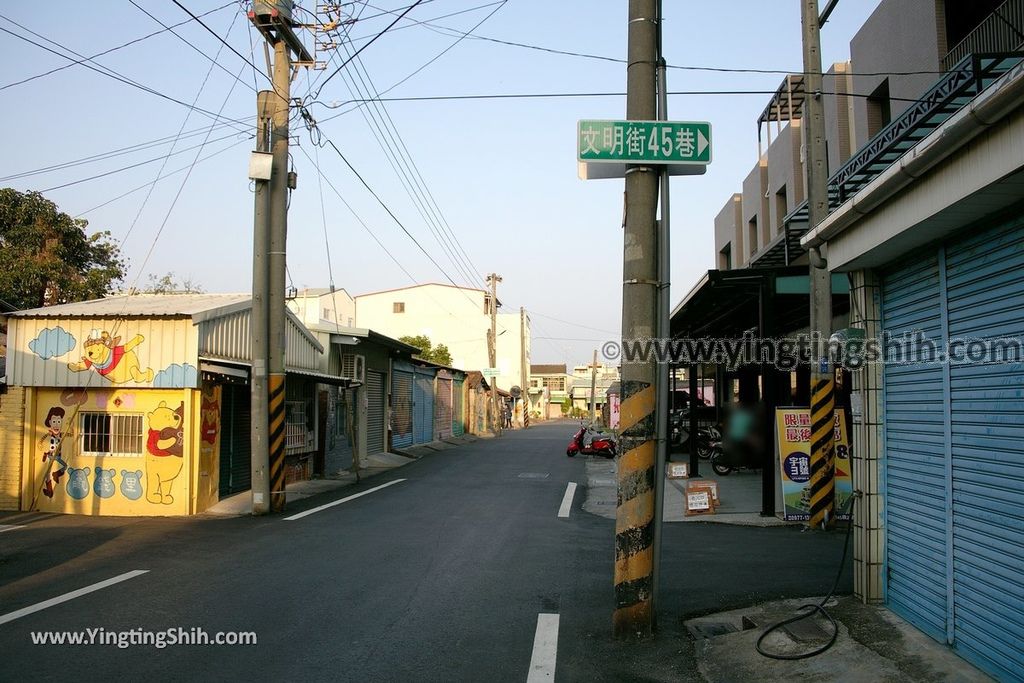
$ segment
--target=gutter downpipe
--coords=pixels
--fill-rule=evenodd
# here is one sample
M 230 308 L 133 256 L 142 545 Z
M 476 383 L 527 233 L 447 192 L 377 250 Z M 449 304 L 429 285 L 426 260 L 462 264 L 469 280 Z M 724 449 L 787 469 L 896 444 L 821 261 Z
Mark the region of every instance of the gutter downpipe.
M 1024 61 L 1009 71 L 998 81 L 946 121 L 856 194 L 839 207 L 815 228 L 801 238 L 801 245 L 809 249 L 809 259 L 816 268 L 815 258 L 820 258 L 816 248 L 845 230 L 927 172 L 1024 103 Z

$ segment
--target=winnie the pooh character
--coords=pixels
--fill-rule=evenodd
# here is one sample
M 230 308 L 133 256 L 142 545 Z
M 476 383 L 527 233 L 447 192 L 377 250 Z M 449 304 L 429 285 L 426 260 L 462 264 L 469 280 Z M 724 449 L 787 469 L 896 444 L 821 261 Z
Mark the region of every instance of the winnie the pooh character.
M 67 367 L 74 372 L 82 372 L 92 368 L 101 376 L 115 384 L 122 384 L 131 380 L 140 383 L 153 381 L 154 373 L 151 368 L 142 369 L 137 356 L 133 349 L 145 340 L 141 333 L 124 344 L 120 344 L 121 337 L 111 337 L 108 331 L 93 330 L 83 343 L 84 355 L 81 363 L 71 362 Z
M 162 400 L 153 411 L 148 413 L 149 425 L 146 446 L 146 474 L 147 478 L 146 493 L 147 500 L 151 503 L 171 504 L 174 500 L 171 491 L 172 484 L 182 469 L 183 461 L 183 441 L 184 403 L 176 411 L 170 408 Z

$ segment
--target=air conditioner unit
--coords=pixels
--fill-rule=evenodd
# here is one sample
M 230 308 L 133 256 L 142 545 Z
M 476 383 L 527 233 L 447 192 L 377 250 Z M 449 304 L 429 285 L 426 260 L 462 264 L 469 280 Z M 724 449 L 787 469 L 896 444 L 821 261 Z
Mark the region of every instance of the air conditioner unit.
M 352 379 L 356 381 L 365 383 L 365 356 L 358 354 L 342 354 L 342 376 Z

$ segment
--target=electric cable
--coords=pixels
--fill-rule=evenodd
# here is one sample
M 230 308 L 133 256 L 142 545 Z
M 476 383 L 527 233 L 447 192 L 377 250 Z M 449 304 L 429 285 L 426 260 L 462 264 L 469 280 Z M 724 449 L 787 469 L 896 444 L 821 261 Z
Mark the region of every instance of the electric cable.
M 72 55 L 83 59 L 77 63 L 73 58 L 54 49 L 18 34 L 4 27 L 0 27 L 0 32 L 5 33 L 69 61 L 89 69 L 107 77 L 171 102 L 190 108 L 216 121 L 222 120 L 231 124 L 246 125 L 245 121 L 238 119 L 229 119 L 198 107 L 192 107 L 185 102 L 128 78 L 109 68 L 94 62 L 97 66 L 87 63 L 89 60 L 71 49 L 39 34 L 12 20 L 4 15 L 0 14 L 1 19 L 39 38 L 59 47 Z
M 853 501 L 860 496 L 860 492 L 855 492 L 849 499 L 847 503 L 847 511 L 850 516 L 847 529 L 844 535 L 843 551 L 835 579 L 827 595 L 819 602 L 802 605 L 797 609 L 805 612 L 775 623 L 765 629 L 758 638 L 755 644 L 757 652 L 766 657 L 777 660 L 790 661 L 806 659 L 823 653 L 832 647 L 838 638 L 839 627 L 834 617 L 824 608 L 838 588 L 845 566 L 849 542 L 853 527 Z M 832 628 L 832 633 L 827 643 L 807 652 L 792 654 L 774 653 L 766 651 L 762 646 L 764 639 L 771 633 L 787 625 L 807 618 L 820 613 L 828 620 Z
M 0 91 L 38 79 L 69 68 L 85 61 L 91 61 L 98 57 L 117 51 L 161 34 L 168 30 L 182 26 L 193 21 L 189 19 L 170 26 L 163 30 L 153 32 L 92 55 L 72 62 L 26 78 L 0 86 Z M 203 17 L 217 12 L 235 4 L 235 0 L 233 0 L 225 4 L 205 12 L 198 16 Z
M 172 0 L 172 2 L 184 11 L 195 21 L 222 44 L 230 50 L 241 59 L 255 71 L 257 70 L 254 63 L 237 50 L 234 46 L 230 45 L 226 40 L 214 31 L 201 19 L 178 0 Z M 270 81 L 270 75 L 263 74 Z M 134 0 L 128 0 L 134 4 Z

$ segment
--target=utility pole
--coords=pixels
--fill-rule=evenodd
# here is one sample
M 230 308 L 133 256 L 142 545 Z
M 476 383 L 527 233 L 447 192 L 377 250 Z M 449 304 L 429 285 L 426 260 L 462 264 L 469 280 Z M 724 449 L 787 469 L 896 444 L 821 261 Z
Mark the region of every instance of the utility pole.
M 267 384 L 268 310 L 267 290 L 268 267 L 266 258 L 269 247 L 269 180 L 255 179 L 253 266 L 251 329 L 251 471 L 252 515 L 263 515 L 269 512 L 270 500 L 269 455 L 267 436 Z M 270 154 L 269 132 L 274 105 L 271 91 L 260 91 L 257 96 L 256 152 L 263 157 Z
M 289 175 L 289 140 L 290 88 L 292 73 L 291 54 L 295 53 L 299 64 L 312 65 L 314 60 L 293 31 L 292 2 L 287 0 L 253 2 L 248 18 L 274 48 L 274 63 L 271 77 L 273 89 L 261 103 L 267 105 L 272 122 L 270 133 L 271 170 L 266 184 L 268 225 L 267 236 L 254 235 L 254 310 L 259 298 L 261 310 L 253 323 L 257 336 L 265 331 L 266 343 L 252 348 L 253 392 L 257 391 L 256 378 L 264 366 L 266 374 L 266 402 L 260 397 L 254 400 L 252 415 L 252 433 L 266 429 L 266 457 L 261 450 L 258 462 L 255 452 L 253 460 L 253 514 L 266 514 L 268 502 L 270 511 L 283 511 L 285 502 L 284 462 L 285 440 L 285 351 L 287 324 L 285 297 L 288 191 L 295 188 L 293 176 Z M 256 212 L 257 234 L 261 223 L 261 205 L 258 197 Z M 256 473 L 260 478 L 260 491 L 256 489 Z M 262 259 L 255 254 L 257 249 L 263 254 Z M 263 498 L 269 490 L 269 502 Z M 261 116 L 269 113 L 261 109 Z
M 590 422 L 593 424 L 596 418 L 596 387 L 597 363 L 597 350 L 595 349 L 593 353 L 593 357 L 591 367 L 590 413 Z
M 649 637 L 653 634 L 655 618 L 653 587 L 655 492 L 652 485 L 655 480 L 656 450 L 654 428 L 656 364 L 652 358 L 622 365 L 621 450 L 618 471 L 615 553 L 615 610 L 613 616 L 613 634 L 620 638 L 631 636 Z M 659 172 L 648 166 L 631 165 L 626 169 L 623 273 L 622 334 L 624 341 L 648 339 L 656 334 L 658 291 L 658 239 L 656 223 Z M 627 88 L 626 119 L 631 120 L 654 120 L 657 116 L 657 0 L 630 0 L 628 13 Z
M 525 308 L 521 307 L 520 312 L 521 372 L 521 385 L 523 406 L 522 413 L 522 420 L 524 429 L 529 427 L 529 411 L 530 405 L 528 381 L 529 369 L 527 364 L 526 343 L 527 338 L 526 334 L 525 319 L 526 321 Z
M 497 283 L 502 281 L 502 277 L 494 273 L 487 275 L 487 281 L 490 285 L 490 308 L 491 324 L 488 339 L 489 364 L 491 368 L 497 368 L 496 351 L 496 339 Z M 502 432 L 501 417 L 498 412 L 499 403 L 498 398 L 496 376 L 491 378 L 492 400 L 492 411 L 495 434 L 500 436 Z
M 828 341 L 831 329 L 831 281 L 825 254 L 812 247 L 809 254 L 810 266 L 810 318 L 811 348 L 815 351 L 811 360 L 811 381 L 810 528 L 826 528 L 834 525 L 834 380 L 828 357 Z M 806 165 L 809 217 L 809 229 L 813 230 L 828 214 L 827 175 L 821 55 L 820 50 L 820 23 L 817 0 L 801 0 L 803 63 L 806 96 L 803 105 L 803 124 L 806 147 Z

